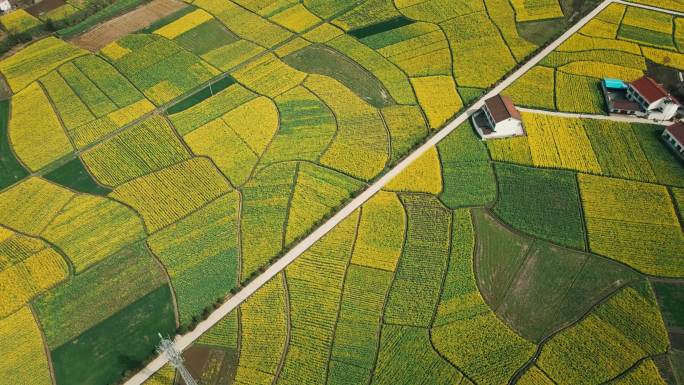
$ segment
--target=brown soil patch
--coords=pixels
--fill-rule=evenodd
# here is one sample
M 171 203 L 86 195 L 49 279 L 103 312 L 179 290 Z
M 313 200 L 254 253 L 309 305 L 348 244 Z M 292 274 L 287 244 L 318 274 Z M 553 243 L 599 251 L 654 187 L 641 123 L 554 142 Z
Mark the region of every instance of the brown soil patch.
M 210 348 L 199 346 L 191 346 L 188 350 L 184 351 L 182 355 L 184 359 L 184 363 L 186 367 L 190 373 L 195 379 L 199 379 L 201 376 L 205 365 L 209 358 L 211 352 Z M 186 383 L 182 380 L 178 382 L 183 385 Z
M 30 14 L 37 17 L 43 14 L 61 6 L 65 4 L 65 0 L 44 0 L 25 9 Z
M 146 27 L 154 22 L 179 10 L 185 7 L 185 3 L 174 0 L 154 0 L 149 3 L 130 12 L 108 21 L 81 35 L 74 38 L 71 42 L 81 47 L 95 52 L 110 43 L 126 35 Z

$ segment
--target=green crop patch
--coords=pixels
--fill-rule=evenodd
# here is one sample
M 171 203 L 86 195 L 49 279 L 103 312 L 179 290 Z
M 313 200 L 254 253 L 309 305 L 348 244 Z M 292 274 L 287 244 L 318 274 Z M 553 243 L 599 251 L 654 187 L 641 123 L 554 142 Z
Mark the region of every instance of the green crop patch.
M 357 38 L 361 39 L 381 33 L 391 31 L 395 29 L 415 23 L 415 21 L 404 16 L 399 16 L 394 18 L 379 22 L 374 24 L 351 30 L 346 33 Z
M 458 383 L 464 376 L 451 365 L 440 357 L 430 346 L 430 336 L 428 330 L 416 327 L 395 325 L 385 325 L 383 329 L 378 360 L 378 364 L 383 370 L 374 377 L 373 384 L 389 385 L 394 384 L 403 384 L 407 385 L 419 383 L 428 384 L 441 384 L 445 385 Z M 412 365 L 405 365 L 410 361 Z
M 8 129 L 9 107 L 9 100 L 0 101 L 0 188 L 4 188 L 9 186 L 27 176 L 28 172 L 17 159 L 10 145 L 7 129 Z
M 69 280 L 63 285 L 55 287 L 36 300 L 35 307 L 49 347 L 53 350 L 66 343 L 128 305 L 167 282 L 154 258 L 143 245 L 134 245 L 119 252 L 93 267 Z M 109 295 L 116 291 L 116 296 Z
M 407 230 L 404 250 L 398 264 L 396 275 L 388 296 L 384 319 L 388 323 L 422 327 L 429 326 L 438 298 L 444 272 L 446 268 L 450 238 L 451 214 L 436 198 L 427 196 L 408 194 L 402 195 L 401 199 L 408 215 Z
M 214 19 L 203 23 L 196 27 L 174 38 L 175 41 L 185 48 L 200 56 L 220 47 L 230 44 L 239 40 L 239 38 L 230 32 L 218 21 Z
M 661 127 L 650 125 L 636 125 L 633 130 L 650 165 L 659 183 L 664 184 L 678 186 L 684 186 L 684 167 L 682 167 L 682 160 L 677 157 L 663 142 L 661 136 Z
M 485 205 L 494 200 L 496 196 L 496 181 L 492 167 L 489 162 L 486 146 L 476 136 L 474 129 L 470 123 L 464 123 L 437 145 L 442 166 L 444 188 L 439 198 L 450 208 Z
M 641 281 L 625 288 L 601 304 L 585 318 L 578 323 L 556 335 L 544 345 L 536 364 L 554 380 L 569 384 L 590 383 L 602 383 L 624 372 L 644 358 L 663 353 L 667 350 L 669 342 L 652 290 L 647 282 Z M 567 365 L 569 360 L 574 365 Z
M 105 196 L 112 190 L 99 184 L 98 184 L 93 177 L 84 166 L 80 158 L 76 157 L 75 158 L 62 165 L 46 174 L 45 173 L 45 178 L 59 184 L 81 192 Z
M 664 318 L 668 327 L 673 329 L 677 329 L 681 330 L 684 326 L 684 290 L 682 290 L 682 284 L 674 282 L 665 282 L 654 281 L 653 286 Z
M 622 39 L 634 41 L 648 45 L 672 49 L 676 49 L 675 48 L 671 35 L 660 32 L 642 28 L 629 25 L 622 24 L 619 29 L 618 33 L 618 37 Z
M 492 311 L 485 301 L 480 292 L 474 267 L 475 233 L 470 211 L 462 209 L 454 212 L 454 220 L 451 233 L 452 245 L 449 255 L 449 262 L 434 325 L 431 331 L 431 340 L 435 349 L 443 356 L 455 365 L 467 376 L 480 384 L 494 385 L 504 383 L 531 357 L 535 349 L 534 345 L 521 337 L 503 323 Z M 483 216 L 482 212 L 475 210 L 472 217 Z
M 171 279 L 171 284 L 174 288 L 181 323 L 185 324 L 201 313 L 205 307 L 210 306 L 237 285 L 238 257 L 238 225 L 237 221 L 238 211 L 238 198 L 236 193 L 231 193 L 220 198 L 150 237 L 148 241 L 151 249 L 164 265 Z
M 529 238 L 512 232 L 503 224 L 490 215 L 483 209 L 473 211 L 474 224 L 477 234 L 478 252 L 475 257 L 477 261 L 476 266 L 481 290 L 484 297 L 493 309 L 497 308 L 505 297 L 507 291 L 521 267 L 532 245 L 533 240 Z
M 164 285 L 148 294 L 103 322 L 98 324 L 51 352 L 56 379 L 62 385 L 104 384 L 116 381 L 126 372 L 140 368 L 143 361 L 153 353 L 159 338 L 156 334 L 173 335 L 175 328 L 171 293 L 168 286 Z M 109 346 L 107 350 L 101 350 L 101 346 Z M 93 355 L 94 351 L 101 352 Z
M 541 241 L 536 241 L 530 249 L 520 269 L 496 311 L 497 315 L 511 327 L 525 337 L 536 342 L 556 331 L 576 321 L 593 306 L 621 286 L 638 278 L 637 274 L 621 265 L 600 257 L 567 249 Z M 544 308 L 543 313 L 534 310 Z
M 369 72 L 352 59 L 333 49 L 322 45 L 311 45 L 283 58 L 284 62 L 297 69 L 304 72 L 329 76 L 334 78 L 350 89 L 357 95 L 377 107 L 384 107 L 395 103 L 383 84 Z
M 235 79 L 229 75 L 227 75 L 218 81 L 211 83 L 190 96 L 167 108 L 167 114 L 174 114 L 186 110 L 191 107 L 192 107 L 219 92 L 227 88 L 231 85 L 235 83 Z
M 498 199 L 493 210 L 503 221 L 516 228 L 529 234 L 566 246 L 585 250 L 585 239 L 578 188 L 574 173 L 570 172 L 537 169 L 505 164 L 496 164 L 495 170 L 499 186 Z

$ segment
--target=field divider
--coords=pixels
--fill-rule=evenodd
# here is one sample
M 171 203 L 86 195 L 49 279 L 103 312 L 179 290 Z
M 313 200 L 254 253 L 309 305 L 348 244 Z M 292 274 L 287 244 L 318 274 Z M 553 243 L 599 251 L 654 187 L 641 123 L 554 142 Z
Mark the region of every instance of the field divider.
M 378 192 L 387 184 L 433 146 L 438 144 L 484 105 L 485 100 L 500 93 L 507 87 L 527 72 L 611 4 L 615 3 L 638 7 L 676 15 L 684 16 L 684 13 L 650 6 L 639 5 L 623 0 L 605 0 L 582 18 L 554 41 L 550 43 L 480 98 L 466 110 L 457 116 L 391 169 L 374 182 L 339 211 L 308 235 L 262 273 L 256 277 L 209 315 L 207 319 L 197 324 L 196 328 L 187 334 L 175 336 L 176 348 L 181 351 L 185 350 L 204 333 L 246 300 L 263 285 L 273 278 L 330 231 Z M 141 385 L 168 362 L 166 356 L 162 355 L 156 357 L 137 373 L 126 381 L 123 385 Z

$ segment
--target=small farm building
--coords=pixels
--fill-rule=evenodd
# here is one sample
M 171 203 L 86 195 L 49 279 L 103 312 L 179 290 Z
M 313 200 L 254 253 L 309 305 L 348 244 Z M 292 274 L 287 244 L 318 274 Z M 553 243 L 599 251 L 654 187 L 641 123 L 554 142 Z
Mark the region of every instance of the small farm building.
M 670 120 L 674 118 L 681 106 L 678 100 L 665 90 L 664 87 L 648 76 L 644 76 L 628 84 L 620 80 L 608 78 L 602 80 L 601 85 L 610 113 L 633 115 L 654 120 Z
M 484 139 L 490 139 L 524 135 L 524 130 L 520 114 L 510 98 L 502 95 L 497 95 L 486 100 L 483 107 L 472 116 L 473 125 L 480 136 Z
M 665 142 L 677 153 L 682 157 L 684 157 L 684 123 L 680 121 L 667 127 L 664 131 L 662 135 Z

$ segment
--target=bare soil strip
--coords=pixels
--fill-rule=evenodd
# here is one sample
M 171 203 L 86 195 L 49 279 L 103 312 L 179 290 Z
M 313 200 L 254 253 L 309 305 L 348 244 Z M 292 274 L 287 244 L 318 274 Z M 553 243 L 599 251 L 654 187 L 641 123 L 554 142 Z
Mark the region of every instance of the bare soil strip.
M 65 0 L 44 0 L 31 6 L 25 9 L 30 14 L 37 17 L 41 15 L 59 7 L 65 4 Z
M 154 22 L 179 10 L 185 7 L 185 3 L 175 0 L 153 0 L 153 1 L 130 12 L 103 23 L 91 30 L 71 40 L 71 42 L 78 46 L 95 52 L 110 43 L 126 35 L 146 27 Z

